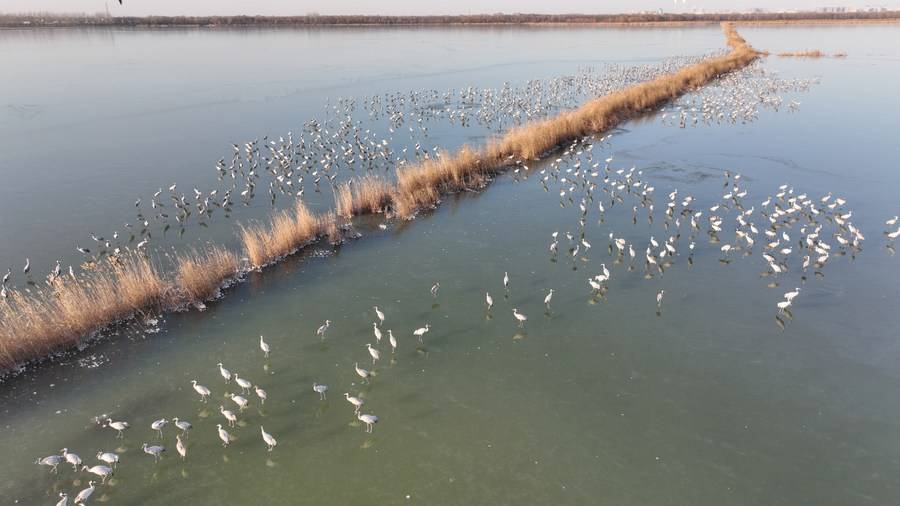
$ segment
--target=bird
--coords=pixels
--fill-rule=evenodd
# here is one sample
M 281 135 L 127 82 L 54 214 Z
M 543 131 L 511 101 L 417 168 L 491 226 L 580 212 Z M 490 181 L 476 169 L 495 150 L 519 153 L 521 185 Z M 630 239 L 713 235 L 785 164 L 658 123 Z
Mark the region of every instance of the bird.
M 172 421 L 178 429 L 179 428 L 182 432 L 182 434 L 187 436 L 188 432 L 192 429 L 192 425 L 189 421 L 185 420 L 181 420 L 177 417 L 172 417 Z
M 518 312 L 517 308 L 512 308 L 513 315 L 516 319 L 517 320 L 520 327 L 524 326 L 524 325 L 527 320 L 527 316 Z
M 264 336 L 260 335 L 259 344 L 260 349 L 263 351 L 265 359 L 269 357 L 270 349 L 270 348 L 269 344 L 265 342 L 263 337 Z
M 221 362 L 216 365 L 220 368 L 219 369 L 221 376 L 225 379 L 226 383 L 230 381 L 232 377 L 232 372 L 225 368 Z
M 370 355 L 372 357 L 373 367 L 380 358 L 380 352 L 376 349 L 372 347 L 371 343 L 367 343 L 366 346 Z
M 324 323 L 318 328 L 316 332 L 317 336 L 318 336 L 323 339 L 325 338 L 325 334 L 329 327 L 331 322 L 329 322 L 331 321 L 326 319 Z
M 377 322 L 373 322 L 373 329 L 374 337 L 375 335 L 377 341 L 380 342 L 382 338 L 382 334 L 379 328 L 378 327 Z
M 490 311 L 493 305 L 493 300 L 489 292 L 485 292 L 485 300 L 488 310 L 489 311 Z
M 224 429 L 223 429 L 221 424 L 217 424 L 217 428 L 218 436 L 223 442 L 223 447 L 227 447 L 231 441 L 231 437 L 229 433 Z
M 234 403 L 238 405 L 239 411 L 243 411 L 249 404 L 248 400 L 240 395 L 235 394 L 231 394 L 229 396 Z
M 661 307 L 661 302 L 662 302 L 665 291 L 666 290 L 660 290 L 656 297 L 658 308 Z
M 206 387 L 198 384 L 196 380 L 192 380 L 191 382 L 194 390 L 200 395 L 203 402 L 207 402 L 208 399 L 212 392 Z
M 370 377 L 370 372 L 358 366 L 358 363 L 355 363 L 355 370 L 358 376 L 360 376 L 364 381 L 368 381 L 369 375 Z
M 508 291 L 509 285 L 509 279 L 508 272 L 504 272 L 503 281 L 503 283 L 504 289 Z
M 64 459 L 62 455 L 51 455 L 46 457 L 36 460 L 35 464 L 47 466 L 51 468 L 51 472 L 55 474 L 58 472 L 57 467 Z
M 187 452 L 187 448 L 182 440 L 180 435 L 176 435 L 176 450 L 183 460 L 185 460 Z
M 277 442 L 275 438 L 264 430 L 263 426 L 260 426 L 261 435 L 268 448 L 269 453 L 274 449 L 277 444 Z
M 96 458 L 101 461 L 116 468 L 119 461 L 119 455 L 113 452 L 103 452 L 102 450 L 97 452 Z
M 251 382 L 243 378 L 240 378 L 235 372 L 234 377 L 235 382 L 241 387 L 243 393 L 249 393 L 250 389 L 253 385 Z
M 357 418 L 365 424 L 366 424 L 366 433 L 373 433 L 373 427 L 378 421 L 378 417 L 372 414 L 361 414 L 361 413 L 357 415 Z
M 373 306 L 374 310 L 378 319 L 379 319 L 380 324 L 383 324 L 385 317 L 384 313 L 377 307 L 379 306 Z
M 104 425 L 113 429 L 117 431 L 117 438 L 123 438 L 123 431 L 127 430 L 130 426 L 128 422 L 122 421 L 114 421 L 110 419 L 107 419 Z
M 89 499 L 89 498 L 93 493 L 95 489 L 95 483 L 92 479 L 88 484 L 88 488 L 81 490 L 76 496 L 73 502 L 75 506 L 82 504 Z
M 220 405 L 220 413 L 225 417 L 229 424 L 229 426 L 234 427 L 237 421 L 237 416 L 231 411 L 226 409 Z
M 440 287 L 440 283 L 439 282 L 435 282 L 435 284 L 431 287 L 430 292 L 433 298 L 437 298 L 438 292 Z
M 26 275 L 29 273 L 30 269 L 30 259 L 26 257 L 26 261 L 23 269 L 23 273 Z
M 425 327 L 420 328 L 416 329 L 413 333 L 419 340 L 421 342 L 423 342 L 423 338 L 424 334 L 428 332 L 430 329 L 430 324 L 426 324 Z
M 393 334 L 391 330 L 390 329 L 388 330 L 389 342 L 392 348 L 392 353 L 395 353 L 397 346 L 397 341 Z
M 61 450 L 61 454 L 66 461 L 73 466 L 73 469 L 77 471 L 78 470 L 78 466 L 82 464 L 82 459 L 77 454 L 69 452 L 67 448 L 64 448 Z
M 344 395 L 346 400 L 350 403 L 355 407 L 355 413 L 358 414 L 360 409 L 364 402 L 361 398 L 355 396 L 351 396 L 349 393 L 345 392 Z
M 60 499 L 56 504 L 55 506 L 67 506 L 68 504 L 68 496 L 65 492 L 61 492 L 57 495 L 59 495 Z
M 101 483 L 105 483 L 106 479 L 113 474 L 113 470 L 109 467 L 104 465 L 97 465 L 90 467 L 86 466 L 82 466 L 82 470 L 86 471 L 92 474 L 94 474 L 101 478 Z
M 152 429 L 158 432 L 160 438 L 161 440 L 163 436 L 162 429 L 168 424 L 168 420 L 164 418 L 155 421 L 151 423 L 151 429 Z
M 142 450 L 146 453 L 153 456 L 156 463 L 161 459 L 161 455 L 165 450 L 164 446 L 158 445 L 148 445 L 147 443 L 143 443 Z
M 254 388 L 256 394 L 259 399 L 261 404 L 264 404 L 266 399 L 267 399 L 267 395 L 266 391 L 257 385 Z
M 777 303 L 776 305 L 779 309 L 779 313 L 783 312 L 793 303 L 789 300 L 785 300 Z
M 324 384 L 317 384 L 315 381 L 313 385 L 313 390 L 319 394 L 320 398 L 320 400 L 326 400 L 326 393 L 328 389 L 328 386 Z
M 788 292 L 784 294 L 784 297 L 786 301 L 792 302 L 794 298 L 796 298 L 799 294 L 801 290 L 801 288 L 797 287 L 794 291 Z
M 549 292 L 544 299 L 544 303 L 548 310 L 549 308 L 550 310 L 550 306 L 552 298 L 554 291 L 553 289 L 550 289 Z

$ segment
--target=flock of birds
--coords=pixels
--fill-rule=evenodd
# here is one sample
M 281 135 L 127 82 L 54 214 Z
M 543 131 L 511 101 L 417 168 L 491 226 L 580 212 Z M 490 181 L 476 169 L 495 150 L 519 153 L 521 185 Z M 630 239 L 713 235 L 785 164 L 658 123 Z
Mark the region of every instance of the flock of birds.
M 595 160 L 592 152 L 607 139 L 584 138 L 562 149 L 555 158 L 532 169 L 519 160 L 511 173 L 516 180 L 537 179 L 547 192 L 558 193 L 560 206 L 577 210 L 573 229 L 551 234 L 548 249 L 552 261 L 570 260 L 573 267 L 590 263 L 599 243 L 606 241 L 606 257 L 586 280 L 585 292 L 593 299 L 606 297 L 619 270 L 638 271 L 650 281 L 682 261 L 692 267 L 697 244 L 714 245 L 724 265 L 746 257 L 760 258 L 761 276 L 777 280 L 799 273 L 798 285 L 806 282 L 808 271 L 817 275 L 837 257 L 860 252 L 866 237 L 853 221 L 853 212 L 844 198 L 831 194 L 813 197 L 786 184 L 761 199 L 753 198 L 741 174 L 726 171 L 720 199 L 700 206 L 699 199 L 675 189 L 660 199 L 648 177 L 636 168 L 613 168 L 613 159 Z M 335 186 L 341 168 L 367 171 L 386 170 L 436 153 L 417 142 L 396 152 L 392 149 L 393 135 L 405 126 L 411 134 L 427 137 L 430 121 L 441 118 L 464 125 L 474 121 L 490 128 L 502 128 L 570 106 L 583 96 L 602 94 L 686 63 L 680 60 L 653 67 L 622 67 L 601 76 L 590 71 L 547 81 L 532 81 L 519 88 L 505 86 L 499 90 L 466 89 L 442 94 L 435 91 L 367 97 L 360 102 L 349 99 L 338 101 L 325 121 L 309 121 L 298 135 L 234 144 L 231 159 L 220 159 L 214 167 L 228 188 L 182 192 L 175 183 L 154 193 L 148 204 L 138 198 L 136 220 L 107 238 L 91 235 L 96 247 L 75 247 L 92 261 L 103 255 L 116 256 L 136 240 L 135 250 L 144 250 L 151 239 L 151 223 L 184 227 L 191 215 L 209 218 L 219 208 L 227 215 L 237 203 L 247 205 L 262 187 L 273 204 L 279 194 L 303 199 L 308 185 L 320 193 L 320 183 Z M 709 91 L 684 98 L 660 112 L 663 121 L 681 125 L 755 119 L 758 106 L 781 107 L 778 91 L 808 87 L 806 80 L 787 83 L 770 77 L 747 80 L 758 68 L 728 76 Z M 222 394 L 233 406 L 219 405 L 220 423 L 202 428 L 228 448 L 254 395 L 261 406 L 270 398 L 264 387 L 228 369 L 221 362 L 215 365 L 226 386 L 240 389 Z M 72 504 L 83 504 L 116 473 L 121 457 L 116 451 L 97 451 L 93 466 L 66 447 L 35 462 L 58 474 L 61 463 L 71 465 L 74 472 L 97 476 L 72 498 Z M 193 423 L 178 417 L 161 417 L 148 426 L 158 441 L 141 443 L 140 449 L 157 463 L 166 455 L 165 430 L 170 424 L 178 430 L 173 444 L 181 460 L 187 459 Z M 399 343 L 392 330 L 384 328 L 385 313 L 375 305 L 372 328 L 375 341 L 364 343 L 374 369 L 382 357 L 384 339 L 395 354 Z M 605 224 L 608 213 L 629 213 L 633 229 L 644 220 L 654 232 L 646 236 L 612 230 L 595 238 L 589 223 Z M 368 399 L 348 391 L 342 395 L 367 433 L 372 433 L 380 417 L 364 410 Z M 782 328 L 803 288 L 794 286 L 775 303 L 776 320 Z M 391 136 L 383 139 L 354 118 L 361 111 L 371 118 L 388 117 Z M 96 421 L 121 439 L 132 426 L 126 421 L 101 415 Z M 189 383 L 201 403 L 210 403 L 214 389 L 193 380 Z M 258 430 L 261 443 L 270 452 L 275 451 L 279 440 L 260 423 Z M 897 215 L 885 221 L 889 250 L 900 235 Z M 524 328 L 529 318 L 519 307 L 511 307 L 511 323 Z M 355 361 L 352 372 L 367 384 L 374 373 Z M 649 302 L 661 317 L 666 290 L 656 290 L 655 300 Z M 326 383 L 313 382 L 312 391 L 325 402 L 330 387 Z M 427 323 L 409 333 L 421 343 L 433 327 Z M 314 335 L 326 340 L 332 322 L 325 319 Z M 542 292 L 543 305 L 550 311 L 556 289 Z M 273 351 L 262 335 L 257 344 L 266 360 Z M 489 314 L 494 308 L 494 297 L 484 290 L 484 304 Z M 4 296 L 13 271 L 9 268 L 1 281 Z M 59 261 L 47 279 L 65 275 Z M 503 290 L 509 294 L 511 278 L 506 271 L 502 279 Z M 69 505 L 69 495 L 60 491 L 58 506 Z M 440 282 L 430 288 L 431 297 L 439 297 Z M 22 273 L 28 278 L 31 266 L 27 259 Z M 67 275 L 77 277 L 71 266 Z

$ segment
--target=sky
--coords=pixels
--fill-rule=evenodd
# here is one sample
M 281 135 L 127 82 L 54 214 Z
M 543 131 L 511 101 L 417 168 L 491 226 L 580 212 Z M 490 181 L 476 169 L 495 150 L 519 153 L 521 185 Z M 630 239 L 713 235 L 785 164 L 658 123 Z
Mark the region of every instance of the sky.
M 723 11 L 745 10 L 751 8 L 809 10 L 826 6 L 866 7 L 870 6 L 900 9 L 900 0 L 588 0 L 323 0 L 123 0 L 123 5 L 119 5 L 117 0 L 0 0 L 0 13 L 30 12 L 85 13 L 105 12 L 107 4 L 112 15 L 230 15 L 245 14 L 274 15 L 335 14 L 368 14 L 401 15 L 505 13 L 523 12 L 536 13 L 615 13 L 662 9 L 667 12 L 690 12 L 696 9 Z

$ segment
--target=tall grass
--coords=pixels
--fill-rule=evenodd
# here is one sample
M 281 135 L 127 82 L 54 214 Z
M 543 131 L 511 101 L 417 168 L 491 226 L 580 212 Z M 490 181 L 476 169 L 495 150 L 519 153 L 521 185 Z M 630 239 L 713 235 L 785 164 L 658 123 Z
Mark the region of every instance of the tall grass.
M 819 50 L 804 50 L 806 51 L 784 52 L 778 53 L 777 56 L 782 57 L 790 57 L 813 58 L 818 58 L 827 57 L 827 54 Z
M 267 224 L 239 225 L 239 234 L 251 266 L 256 268 L 264 266 L 294 252 L 305 245 L 324 235 L 333 243 L 340 242 L 340 231 L 337 225 L 334 212 L 318 214 L 312 212 L 299 200 L 293 210 L 277 212 Z
M 377 176 L 368 175 L 348 181 L 338 187 L 335 198 L 337 215 L 343 218 L 351 218 L 358 215 L 382 213 L 391 206 L 393 189 L 390 183 Z
M 175 287 L 185 302 L 198 303 L 206 300 L 213 296 L 226 281 L 233 278 L 238 272 L 240 267 L 238 258 L 235 254 L 220 246 L 212 245 L 206 249 L 199 251 L 195 249 L 178 255 L 175 279 Z
M 0 300 L 0 370 L 6 370 L 26 360 L 47 355 L 76 344 L 83 336 L 140 312 L 151 310 L 165 302 L 171 288 L 147 258 L 132 256 L 114 262 L 107 260 L 78 279 L 58 278 L 51 286 L 33 288 L 26 290 L 10 290 L 7 299 Z

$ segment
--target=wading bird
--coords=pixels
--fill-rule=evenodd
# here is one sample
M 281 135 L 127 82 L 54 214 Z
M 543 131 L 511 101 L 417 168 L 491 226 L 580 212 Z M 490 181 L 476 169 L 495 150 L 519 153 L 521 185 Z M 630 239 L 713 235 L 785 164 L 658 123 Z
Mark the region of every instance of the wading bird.
M 320 398 L 320 400 L 326 400 L 326 393 L 328 389 L 328 386 L 324 384 L 317 384 L 315 381 L 313 385 L 313 390 L 319 394 Z
M 428 332 L 430 329 L 430 324 L 426 324 L 425 327 L 420 328 L 416 329 L 413 333 L 418 339 L 421 342 L 423 342 L 423 338 L 424 334 Z
M 273 450 L 277 444 L 276 439 L 270 434 L 266 432 L 262 426 L 260 426 L 261 435 L 268 448 L 267 448 L 270 453 Z
M 378 422 L 378 417 L 372 414 L 358 414 L 356 417 L 366 425 L 366 433 L 372 433 L 374 425 Z
M 149 455 L 153 455 L 155 462 L 157 462 L 161 459 L 161 455 L 165 450 L 164 446 L 158 445 L 148 445 L 147 443 L 143 443 L 142 450 Z
M 349 393 L 345 392 L 344 395 L 346 400 L 353 405 L 355 409 L 355 413 L 358 414 L 360 409 L 364 402 L 361 398 L 355 396 L 351 396 Z
M 211 391 L 207 387 L 198 384 L 196 380 L 191 381 L 193 389 L 201 396 L 202 403 L 207 401 L 211 394 Z
M 520 327 L 523 327 L 525 323 L 527 320 L 527 316 L 518 312 L 517 308 L 513 308 L 512 310 L 514 318 L 517 320 Z

